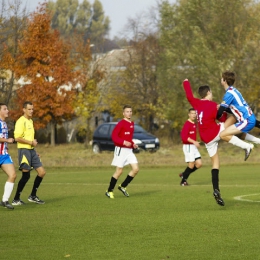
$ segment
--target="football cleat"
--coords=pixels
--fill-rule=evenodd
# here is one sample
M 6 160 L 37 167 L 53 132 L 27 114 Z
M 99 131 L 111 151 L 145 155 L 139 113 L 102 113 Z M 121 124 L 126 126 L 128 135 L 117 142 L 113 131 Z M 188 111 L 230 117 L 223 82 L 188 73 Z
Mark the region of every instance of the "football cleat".
M 221 199 L 221 194 L 220 193 L 216 188 L 213 193 L 213 195 L 218 205 L 219 203 L 220 206 L 224 206 L 225 204 L 222 198 Z
M 114 193 L 112 192 L 108 192 L 107 190 L 105 194 L 108 198 L 113 199 L 114 199 Z
M 179 176 L 181 179 L 183 177 L 183 173 L 180 173 Z
M 12 209 L 13 211 L 14 207 L 7 201 L 3 202 L 5 201 L 1 201 L 0 204 L 2 206 L 8 209 Z
M 28 201 L 33 202 L 39 204 L 45 204 L 45 202 L 41 200 L 36 196 L 29 195 L 31 196 L 28 197 Z
M 14 200 L 12 201 L 12 205 L 16 205 L 14 206 L 19 205 L 25 205 L 25 204 L 22 200 L 18 199 L 20 200 Z
M 180 182 L 181 187 L 182 186 L 188 186 L 189 185 L 187 181 L 183 180 Z
M 253 144 L 250 144 L 250 147 L 246 149 L 244 149 L 245 151 L 245 156 L 244 161 L 246 161 L 250 155 L 252 150 L 253 150 L 254 146 Z
M 126 188 L 125 188 L 120 185 L 119 184 L 118 189 L 127 197 L 129 197 L 129 193 L 127 192 Z

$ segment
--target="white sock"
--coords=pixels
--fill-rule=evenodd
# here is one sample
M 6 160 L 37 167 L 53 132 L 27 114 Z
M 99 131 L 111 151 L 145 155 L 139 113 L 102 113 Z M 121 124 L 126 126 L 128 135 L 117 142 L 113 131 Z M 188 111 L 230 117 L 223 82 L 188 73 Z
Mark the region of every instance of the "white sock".
M 258 144 L 260 144 L 260 139 L 252 135 L 247 133 L 245 137 L 245 140 Z
M 243 149 L 246 149 L 251 148 L 250 144 L 246 142 L 242 141 L 242 140 L 235 136 L 233 136 L 229 142 L 230 143 Z
M 4 193 L 2 201 L 4 201 L 4 202 L 9 200 L 10 197 L 14 186 L 14 183 L 8 182 L 6 182 L 5 185 L 4 189 Z

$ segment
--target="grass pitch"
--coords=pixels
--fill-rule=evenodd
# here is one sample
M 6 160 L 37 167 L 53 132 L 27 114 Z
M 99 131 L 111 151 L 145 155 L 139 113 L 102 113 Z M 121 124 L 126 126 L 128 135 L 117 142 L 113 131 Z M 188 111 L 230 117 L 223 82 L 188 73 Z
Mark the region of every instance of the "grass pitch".
M 115 189 L 115 199 L 111 200 L 104 195 L 113 172 L 114 168 L 110 167 L 98 168 L 47 168 L 47 174 L 38 192 L 38 196 L 47 202 L 43 205 L 37 205 L 27 201 L 35 175 L 35 171 L 26 186 L 21 197 L 26 202 L 26 206 L 16 206 L 13 211 L 0 207 L 1 230 L 0 235 L 0 259 L 11 260 L 52 260 L 67 259 L 108 260 L 122 259 L 129 260 L 204 259 L 229 260 L 260 259 L 259 238 L 260 182 L 259 165 L 244 164 L 239 166 L 222 166 L 220 173 L 221 193 L 226 205 L 222 207 L 216 204 L 212 194 L 210 167 L 204 167 L 191 175 L 189 179 L 190 187 L 180 187 L 178 175 L 185 167 L 169 167 L 143 168 L 140 164 L 140 172 L 128 188 L 130 198 L 124 197 L 119 190 Z M 0 192 L 1 196 L 6 178 L 5 174 L 0 173 Z M 118 183 L 124 179 L 128 171 L 127 167 Z

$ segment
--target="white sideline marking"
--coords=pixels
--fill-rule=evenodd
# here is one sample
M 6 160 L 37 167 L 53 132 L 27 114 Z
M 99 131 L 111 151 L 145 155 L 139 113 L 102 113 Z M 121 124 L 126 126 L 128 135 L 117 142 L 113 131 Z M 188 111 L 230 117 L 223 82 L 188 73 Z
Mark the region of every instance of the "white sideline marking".
M 235 200 L 243 201 L 252 202 L 258 202 L 259 204 L 260 201 L 255 201 L 248 199 L 244 199 L 244 197 L 253 196 L 260 195 L 260 193 L 256 193 L 258 194 L 254 194 L 242 195 L 234 197 Z

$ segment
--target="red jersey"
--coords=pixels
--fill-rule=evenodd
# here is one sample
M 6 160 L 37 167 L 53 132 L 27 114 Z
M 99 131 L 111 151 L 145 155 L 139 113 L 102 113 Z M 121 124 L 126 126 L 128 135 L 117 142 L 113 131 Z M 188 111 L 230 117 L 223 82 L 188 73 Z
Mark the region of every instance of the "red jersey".
M 182 130 L 181 131 L 181 136 L 183 144 L 192 144 L 192 143 L 188 141 L 188 138 L 190 138 L 196 141 L 197 129 L 196 124 L 191 122 L 188 119 L 183 126 Z
M 133 140 L 134 126 L 134 122 L 130 122 L 126 120 L 122 119 L 124 120 L 119 121 L 115 127 L 112 133 L 112 139 L 116 147 L 117 146 L 126 148 L 130 148 L 132 149 L 134 144 Z M 133 143 L 131 147 L 128 147 L 123 144 L 125 140 L 126 141 Z
M 220 129 L 220 124 L 219 124 L 214 120 L 216 120 L 217 110 L 217 103 L 209 100 L 203 99 L 194 98 L 189 81 L 185 81 L 184 80 L 183 85 L 186 95 L 186 97 L 189 102 L 196 111 L 197 112 L 198 126 L 200 136 L 202 141 L 206 143 L 208 143 L 214 139 L 218 134 Z M 223 118 L 224 119 L 220 121 L 226 120 Z

